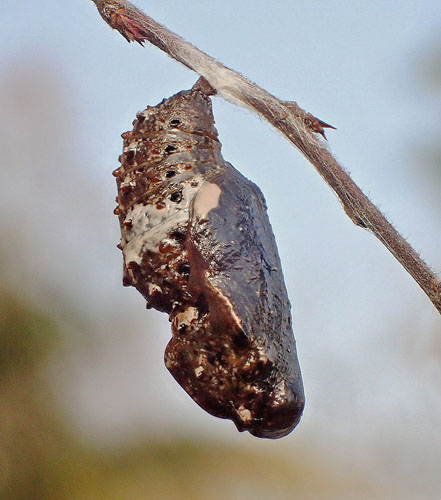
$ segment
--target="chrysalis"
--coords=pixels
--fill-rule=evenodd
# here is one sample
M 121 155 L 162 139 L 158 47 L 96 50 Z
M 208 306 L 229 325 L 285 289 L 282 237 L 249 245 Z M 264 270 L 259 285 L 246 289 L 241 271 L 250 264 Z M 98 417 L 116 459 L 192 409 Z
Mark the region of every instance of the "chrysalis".
M 120 246 L 124 261 L 124 285 L 135 286 L 147 301 L 147 306 L 168 313 L 172 326 L 172 337 L 165 351 L 165 363 L 169 371 L 196 403 L 213 415 L 233 420 L 239 430 L 264 438 L 279 438 L 291 432 L 299 421 L 304 407 L 304 393 L 291 324 L 290 307 L 274 237 L 261 190 L 223 159 L 206 82 L 201 80 L 190 90 L 181 92 L 138 114 L 132 131 L 123 134 L 124 146 L 120 167 L 116 171 L 119 204 L 115 211 L 120 220 L 122 238 Z

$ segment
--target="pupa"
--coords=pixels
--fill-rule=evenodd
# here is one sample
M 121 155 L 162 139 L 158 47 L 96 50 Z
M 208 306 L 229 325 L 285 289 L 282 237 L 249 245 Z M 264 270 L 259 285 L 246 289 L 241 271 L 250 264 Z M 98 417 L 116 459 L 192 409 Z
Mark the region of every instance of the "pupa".
M 259 188 L 223 159 L 213 115 L 210 97 L 214 92 L 205 80 L 200 79 L 192 89 L 180 92 L 156 105 L 138 113 L 132 131 L 122 134 L 124 145 L 119 168 L 115 170 L 118 192 L 115 214 L 119 216 L 123 259 L 123 285 L 135 287 L 146 299 L 148 307 L 167 313 L 171 322 L 172 337 L 166 348 L 164 357 L 166 366 L 176 380 L 198 405 L 214 416 L 233 420 L 238 430 L 263 438 L 280 438 L 290 433 L 300 420 L 304 406 L 304 392 L 293 333 L 290 306 L 275 240 L 267 213 L 265 200 Z

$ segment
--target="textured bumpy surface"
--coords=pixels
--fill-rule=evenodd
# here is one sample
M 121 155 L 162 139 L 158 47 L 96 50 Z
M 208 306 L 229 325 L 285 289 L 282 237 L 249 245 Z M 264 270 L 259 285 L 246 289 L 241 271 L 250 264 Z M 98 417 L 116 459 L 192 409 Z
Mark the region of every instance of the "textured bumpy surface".
M 119 204 L 115 211 L 120 220 L 122 237 L 120 246 L 124 260 L 124 285 L 135 286 L 147 300 L 148 306 L 169 314 L 173 335 L 165 351 L 166 366 L 178 382 L 201 407 L 215 416 L 232 419 L 240 431 L 246 430 L 258 437 L 279 438 L 289 433 L 300 420 L 304 404 L 303 388 L 291 324 L 290 307 L 274 238 L 261 191 L 223 159 L 207 91 L 199 82 L 191 90 L 181 92 L 138 114 L 132 131 L 123 134 L 124 146 L 120 168 L 113 173 L 117 178 Z

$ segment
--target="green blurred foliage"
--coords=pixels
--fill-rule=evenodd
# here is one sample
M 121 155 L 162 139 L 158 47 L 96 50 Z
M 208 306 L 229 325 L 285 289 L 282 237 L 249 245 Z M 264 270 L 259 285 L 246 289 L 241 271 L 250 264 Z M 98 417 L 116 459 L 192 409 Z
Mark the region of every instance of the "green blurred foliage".
M 19 371 L 25 373 L 34 372 L 50 349 L 59 338 L 57 326 L 46 314 L 25 304 L 14 296 L 3 293 L 0 297 L 0 325 L 2 334 L 0 338 L 0 372 L 2 379 L 9 373 Z
M 296 461 L 277 453 L 264 455 L 245 448 L 240 449 L 214 441 L 177 440 L 172 438 L 166 442 L 142 440 L 137 445 L 111 451 L 101 451 L 73 436 L 59 411 L 56 400 L 52 394 L 48 368 L 52 357 L 61 355 L 63 338 L 59 328 L 46 313 L 10 293 L 1 292 L 0 300 L 0 500 L 119 500 L 123 499 L 138 500 L 225 500 L 270 498 L 274 500 L 291 498 L 296 499 L 341 498 L 344 493 L 357 492 L 360 498 L 373 498 L 367 483 L 356 480 L 337 480 L 325 462 L 303 459 Z
M 4 291 L 0 296 L 0 487 L 1 499 L 21 499 L 50 498 L 57 490 L 56 467 L 64 448 L 64 434 L 59 424 L 53 417 L 52 399 L 43 371 L 49 355 L 59 340 L 59 333 L 55 324 L 45 314 Z

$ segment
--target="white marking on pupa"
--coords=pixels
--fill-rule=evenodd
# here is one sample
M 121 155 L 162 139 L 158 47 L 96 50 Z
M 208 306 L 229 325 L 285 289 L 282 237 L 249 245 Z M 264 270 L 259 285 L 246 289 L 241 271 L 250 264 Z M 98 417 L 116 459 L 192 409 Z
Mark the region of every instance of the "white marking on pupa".
M 276 386 L 274 390 L 274 397 L 272 401 L 272 406 L 275 407 L 285 403 L 285 401 L 287 390 L 285 381 L 281 380 Z
M 220 198 L 222 191 L 219 186 L 213 183 L 205 182 L 200 189 L 197 194 L 194 200 L 194 214 L 202 219 L 206 219 L 210 211 L 218 206 Z
M 199 313 L 197 308 L 190 306 L 183 312 L 177 314 L 175 318 L 176 318 L 177 324 L 190 324 L 193 320 L 198 319 Z
M 250 411 L 243 406 L 240 406 L 236 411 L 242 421 L 246 423 L 251 421 L 252 419 L 252 415 Z
M 126 218 L 131 220 L 132 226 L 123 230 L 127 244 L 125 245 L 123 253 L 126 264 L 131 261 L 141 264 L 145 251 L 159 252 L 159 246 L 162 241 L 167 238 L 168 234 L 180 225 L 185 225 L 188 221 L 190 217 L 190 204 L 201 188 L 184 185 L 182 191 L 182 199 L 178 205 L 167 198 L 162 200 L 166 207 L 160 209 L 154 204 L 145 205 L 141 203 L 134 205 L 127 213 Z
M 150 283 L 148 285 L 148 291 L 149 295 L 151 295 L 159 293 L 159 294 L 162 293 L 162 290 L 160 286 Z
M 133 232 L 133 227 L 126 232 L 132 234 L 127 236 L 127 243 L 124 248 L 123 253 L 126 264 L 132 261 L 141 264 L 145 252 L 148 251 L 159 253 L 159 246 L 163 240 L 167 237 L 168 233 L 178 226 L 179 224 L 187 222 L 189 214 L 182 210 L 176 212 L 170 217 L 162 222 L 152 227 L 148 227 L 147 217 L 143 219 Z M 135 226 L 135 219 L 133 219 L 133 226 Z
M 142 143 L 142 140 L 137 138 L 131 141 L 123 148 L 123 152 L 127 153 L 128 151 L 132 151 L 135 153 L 137 152 L 138 148 Z
M 219 289 L 212 285 L 211 284 L 209 278 L 209 272 L 205 270 L 205 276 L 213 291 L 219 296 L 221 300 L 223 300 L 232 317 L 239 328 L 242 328 L 242 323 L 240 319 L 235 312 L 232 304 L 228 297 L 225 296 Z
M 135 187 L 136 185 L 136 181 L 132 178 L 133 174 L 133 172 L 129 172 L 124 178 L 121 184 L 120 188 L 127 187 L 125 186 Z

